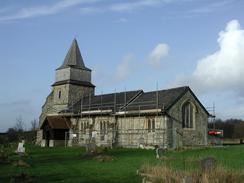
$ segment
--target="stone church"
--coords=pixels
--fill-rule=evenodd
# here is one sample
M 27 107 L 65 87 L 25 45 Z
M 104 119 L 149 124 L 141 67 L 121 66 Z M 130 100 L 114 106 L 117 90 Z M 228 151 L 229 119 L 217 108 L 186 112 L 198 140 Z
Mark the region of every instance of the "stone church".
M 74 39 L 62 65 L 55 70 L 55 81 L 52 85 L 52 89 L 45 102 L 42 108 L 42 112 L 39 119 L 39 129 L 37 133 L 37 144 L 44 146 L 54 146 L 63 145 L 73 146 L 71 145 L 83 146 L 92 141 L 98 146 L 121 147 L 129 147 L 133 148 L 154 146 L 157 145 L 166 148 L 174 148 L 184 146 L 199 146 L 207 144 L 207 130 L 209 113 L 188 86 L 184 86 L 176 88 L 146 92 L 140 89 L 139 90 L 118 92 L 99 95 L 95 95 L 95 87 L 91 81 L 92 70 L 86 67 L 80 52 L 76 39 Z

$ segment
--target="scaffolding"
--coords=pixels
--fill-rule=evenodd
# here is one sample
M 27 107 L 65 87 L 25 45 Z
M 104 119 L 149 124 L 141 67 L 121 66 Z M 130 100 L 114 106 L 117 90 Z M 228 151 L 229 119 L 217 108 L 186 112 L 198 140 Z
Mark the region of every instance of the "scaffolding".
M 116 122 L 112 128 L 107 129 L 105 133 L 100 130 L 96 131 L 99 141 L 100 145 L 104 145 L 103 141 L 109 136 L 111 138 L 109 143 L 111 147 L 114 145 L 120 145 L 129 147 L 137 147 L 138 145 L 145 146 L 151 146 L 156 143 L 162 147 L 166 147 L 166 140 L 168 144 L 168 138 L 167 131 L 173 130 L 167 128 L 167 124 L 164 125 L 164 128 L 156 128 L 155 123 L 159 121 L 163 114 L 161 109 L 159 109 L 159 102 L 158 83 L 156 86 L 155 99 L 144 101 L 134 101 L 141 95 L 142 91 L 138 91 L 135 95 L 128 98 L 126 88 L 124 92 L 124 102 L 117 102 L 117 95 L 122 93 L 114 92 L 113 101 L 109 102 L 103 102 L 103 92 L 101 92 L 100 98 L 100 102 L 92 103 L 92 98 L 90 93 L 88 105 L 84 103 L 84 95 L 82 95 L 80 103 L 80 110 L 78 114 L 74 115 L 75 111 L 73 105 L 66 111 L 71 111 L 73 120 L 76 117 L 76 125 L 77 126 L 73 125 L 70 131 L 65 134 L 65 146 L 76 145 L 83 145 L 91 141 L 92 127 L 94 130 L 94 122 L 92 119 L 93 115 L 107 118 L 107 122 L 111 116 Z M 141 124 L 141 115 L 148 116 L 152 115 L 156 116 L 154 123 L 154 127 L 153 131 L 147 128 L 147 124 L 143 124 L 142 128 L 134 128 L 118 129 L 118 118 L 125 118 L 128 116 L 138 117 L 137 118 Z M 88 130 L 81 130 L 78 121 L 79 118 L 88 118 L 89 123 Z M 134 121 L 129 121 L 133 124 L 134 124 Z M 130 105 L 131 102 L 134 105 Z M 170 132 L 171 135 L 174 132 Z M 132 118 L 133 120 L 136 118 Z
M 212 103 L 214 104 L 210 107 L 208 107 L 206 108 L 210 114 L 209 121 L 208 121 L 211 125 L 212 123 L 212 128 L 208 129 L 208 140 L 210 145 L 217 146 L 223 146 L 223 139 L 224 131 L 220 129 L 217 129 L 216 126 L 216 114 L 215 103 Z
M 95 139 L 96 143 L 102 146 L 106 145 L 111 147 L 115 146 L 132 147 L 145 147 L 157 145 L 163 148 L 180 146 L 178 142 L 181 134 L 180 130 L 176 129 L 176 127 L 181 121 L 172 117 L 172 119 L 178 124 L 175 126 L 169 122 L 167 118 L 164 118 L 165 115 L 164 110 L 164 106 L 159 106 L 159 98 L 158 83 L 156 86 L 156 90 L 153 97 L 147 100 L 136 100 L 142 93 L 142 91 L 138 91 L 131 96 L 126 90 L 124 92 L 118 93 L 115 91 L 112 95 L 113 100 L 107 100 L 102 91 L 100 97 L 99 95 L 94 98 L 95 102 L 91 101 L 93 100 L 90 93 L 86 102 L 85 101 L 83 94 L 80 101 L 80 112 L 74 111 L 73 104 L 71 109 L 72 117 L 77 119 L 76 126 L 72 126 L 72 131 L 70 131 L 65 140 L 66 141 L 74 145 L 84 146 L 91 142 L 92 142 L 92 133 L 96 130 L 96 137 Z M 213 111 L 210 119 L 211 123 L 215 121 L 215 104 L 213 108 L 206 108 Z M 82 125 L 82 129 L 78 122 L 79 119 L 83 120 L 87 120 L 89 125 Z M 102 122 L 98 121 L 102 127 L 98 128 L 99 124 L 95 123 L 94 117 L 100 117 Z M 151 126 L 149 129 L 148 120 L 153 119 L 154 121 Z M 78 140 L 72 137 L 72 133 L 77 134 Z M 207 133 L 207 129 L 200 135 L 206 137 L 205 133 Z M 107 126 L 105 132 L 104 130 L 102 126 Z M 120 98 L 116 97 L 120 94 Z M 135 124 L 139 122 L 139 126 Z M 125 122 L 129 120 L 129 123 Z

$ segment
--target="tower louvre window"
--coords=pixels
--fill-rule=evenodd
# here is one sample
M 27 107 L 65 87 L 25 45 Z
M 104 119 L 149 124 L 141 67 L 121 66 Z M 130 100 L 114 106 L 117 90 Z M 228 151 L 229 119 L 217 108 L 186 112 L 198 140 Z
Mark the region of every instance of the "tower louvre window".
M 58 97 L 60 100 L 61 96 L 61 91 L 58 91 Z

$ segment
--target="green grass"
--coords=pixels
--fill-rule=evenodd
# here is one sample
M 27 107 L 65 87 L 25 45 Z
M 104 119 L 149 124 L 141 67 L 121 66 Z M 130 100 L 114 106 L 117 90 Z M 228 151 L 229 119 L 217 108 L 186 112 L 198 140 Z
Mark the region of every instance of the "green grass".
M 198 159 L 207 156 L 212 156 L 216 157 L 218 165 L 233 170 L 240 170 L 244 169 L 244 146 L 232 146 L 220 148 L 210 148 L 196 149 L 181 151 L 170 151 L 166 153 L 167 159 L 165 160 L 155 160 L 155 152 L 151 150 L 129 149 L 122 149 L 122 148 L 110 150 L 106 154 L 114 157 L 114 161 L 106 162 L 99 162 L 94 159 L 84 159 L 82 155 L 85 153 L 84 148 L 66 148 L 62 147 L 50 148 L 44 148 L 28 145 L 26 147 L 28 156 L 22 158 L 32 167 L 26 168 L 15 167 L 11 164 L 5 165 L 0 164 L 0 182 L 9 182 L 11 176 L 23 172 L 33 176 L 37 182 L 94 182 L 92 183 L 101 182 L 116 182 L 120 183 L 129 182 L 141 182 L 141 177 L 136 175 L 136 170 L 140 168 L 144 164 L 166 164 L 176 169 L 182 169 L 193 170 L 199 167 Z M 19 157 L 12 153 L 10 156 L 11 161 L 16 161 Z

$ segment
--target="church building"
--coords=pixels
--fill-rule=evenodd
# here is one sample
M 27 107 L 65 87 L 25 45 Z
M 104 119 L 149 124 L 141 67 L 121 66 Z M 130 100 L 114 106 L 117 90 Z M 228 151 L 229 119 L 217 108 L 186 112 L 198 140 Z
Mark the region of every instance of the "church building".
M 140 89 L 132 91 L 126 91 L 97 95 L 95 93 L 95 85 L 91 83 L 92 70 L 86 67 L 75 38 L 61 66 L 56 69 L 55 74 L 55 81 L 52 85 L 52 89 L 45 102 L 42 108 L 42 112 L 39 119 L 39 129 L 37 133 L 37 144 L 51 147 L 60 145 L 71 146 L 85 146 L 92 141 L 98 146 L 119 147 L 127 147 L 134 148 L 152 146 L 156 145 L 166 148 L 175 148 L 183 146 L 198 146 L 207 145 L 208 117 L 211 116 L 189 87 L 185 86 L 154 91 L 146 92 Z

